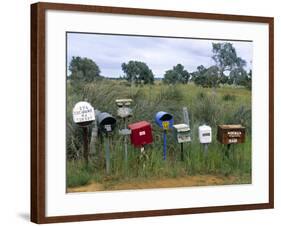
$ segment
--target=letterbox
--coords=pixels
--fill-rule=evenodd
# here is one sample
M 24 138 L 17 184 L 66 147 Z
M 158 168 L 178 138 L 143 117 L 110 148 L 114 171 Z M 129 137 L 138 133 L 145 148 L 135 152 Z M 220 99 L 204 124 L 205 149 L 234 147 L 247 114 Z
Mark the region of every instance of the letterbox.
M 173 126 L 173 132 L 174 136 L 178 143 L 190 142 L 191 140 L 190 133 L 190 129 L 188 125 L 186 124 L 177 124 Z
M 219 125 L 218 128 L 217 135 L 217 139 L 220 143 L 224 144 L 228 144 L 243 143 L 245 142 L 245 127 L 244 127 L 241 125 Z
M 128 127 L 131 131 L 131 136 L 130 134 L 131 139 L 131 143 L 136 147 L 142 147 L 143 145 L 152 143 L 153 139 L 152 134 L 152 128 L 150 123 L 146 121 L 140 121 L 142 122 L 132 123 L 134 124 L 129 124 Z
M 155 118 L 155 122 L 156 120 L 157 125 L 165 130 L 169 129 L 167 128 L 172 128 L 173 126 L 174 120 L 172 115 L 166 112 L 162 111 L 158 112 L 157 111 Z
M 95 122 L 95 113 L 94 109 L 91 105 L 90 103 L 83 101 L 76 103 L 73 109 L 73 121 L 77 124 L 81 126 L 85 126 L 90 125 L 94 120 Z
M 96 118 L 97 116 L 97 120 L 98 126 L 101 130 L 103 132 L 108 133 L 113 131 L 116 126 L 116 120 L 113 116 L 106 112 L 99 112 L 101 113 L 97 113 Z
M 116 101 L 117 107 L 118 105 L 117 115 L 122 118 L 124 118 L 131 117 L 132 115 L 132 109 L 128 107 L 130 106 L 132 101 L 134 100 L 130 99 L 117 99 Z
M 203 126 L 199 126 L 199 139 L 200 143 L 205 144 L 211 143 L 212 141 L 212 131 L 211 127 L 206 125 L 201 125 Z

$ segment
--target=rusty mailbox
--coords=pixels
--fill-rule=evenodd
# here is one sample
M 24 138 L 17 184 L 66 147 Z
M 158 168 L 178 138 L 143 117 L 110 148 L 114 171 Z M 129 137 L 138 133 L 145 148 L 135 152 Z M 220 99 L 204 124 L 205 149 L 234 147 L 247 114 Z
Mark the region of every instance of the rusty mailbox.
M 245 127 L 244 127 L 241 125 L 218 125 L 217 138 L 218 141 L 223 144 L 235 144 L 244 143 L 245 141 Z
M 129 124 L 128 127 L 131 131 L 131 143 L 136 147 L 143 147 L 144 145 L 152 143 L 153 140 L 152 135 L 152 129 L 151 124 L 146 121 L 140 121 L 142 122 L 138 122 L 131 124 Z

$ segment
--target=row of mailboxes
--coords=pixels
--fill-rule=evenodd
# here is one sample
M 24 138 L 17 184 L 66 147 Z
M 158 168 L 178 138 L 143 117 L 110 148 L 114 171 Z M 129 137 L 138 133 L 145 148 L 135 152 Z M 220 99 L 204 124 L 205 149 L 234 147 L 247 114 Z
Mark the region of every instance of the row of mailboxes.
M 106 112 L 100 112 L 94 109 L 89 103 L 83 101 L 77 103 L 73 109 L 73 118 L 74 122 L 81 126 L 85 126 L 91 123 L 96 120 L 98 128 L 105 133 L 110 133 L 115 129 L 117 120 L 113 116 Z M 191 132 L 189 126 L 186 124 L 178 124 L 174 125 L 174 120 L 173 115 L 163 111 L 161 111 L 155 114 L 155 121 L 157 125 L 165 131 L 172 128 L 174 136 L 178 143 L 191 142 Z M 245 127 L 238 125 L 218 125 L 217 139 L 221 144 L 245 143 Z M 141 121 L 128 125 L 128 127 L 131 131 L 131 143 L 135 146 L 142 146 L 153 142 L 152 133 L 152 127 L 150 123 L 145 121 Z M 198 134 L 200 143 L 207 144 L 212 142 L 212 130 L 210 126 L 206 125 L 203 125 L 198 127 Z M 130 104 L 131 99 L 123 99 L 117 104 L 124 109 Z

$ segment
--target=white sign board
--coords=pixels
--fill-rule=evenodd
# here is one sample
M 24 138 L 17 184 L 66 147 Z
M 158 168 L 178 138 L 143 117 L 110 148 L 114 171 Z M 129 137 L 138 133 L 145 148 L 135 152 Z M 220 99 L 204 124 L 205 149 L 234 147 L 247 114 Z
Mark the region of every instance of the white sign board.
M 76 123 L 80 123 L 84 122 L 93 121 L 95 120 L 95 112 L 93 107 L 87 102 L 81 101 L 83 102 L 79 102 L 74 106 L 73 111 L 73 121 Z

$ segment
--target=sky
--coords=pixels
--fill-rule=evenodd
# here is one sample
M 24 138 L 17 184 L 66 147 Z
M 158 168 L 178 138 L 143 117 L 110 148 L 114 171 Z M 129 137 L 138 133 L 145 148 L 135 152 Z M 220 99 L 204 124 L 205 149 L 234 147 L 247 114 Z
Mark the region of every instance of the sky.
M 164 72 L 171 69 L 178 63 L 182 64 L 188 72 L 192 72 L 196 70 L 197 66 L 202 65 L 206 67 L 214 65 L 215 63 L 212 59 L 212 42 L 229 42 L 233 44 L 238 56 L 247 61 L 246 69 L 247 71 L 252 68 L 252 58 L 253 42 L 235 41 L 210 40 L 179 38 L 148 37 L 138 36 L 112 35 L 93 34 L 83 33 L 67 33 L 67 65 L 69 66 L 72 57 L 75 56 L 86 57 L 92 59 L 99 67 L 103 76 L 117 78 L 124 75 L 120 65 L 123 63 L 132 60 L 145 62 L 152 71 L 155 77 L 163 78 Z

